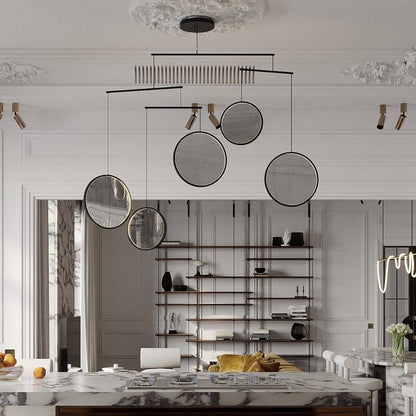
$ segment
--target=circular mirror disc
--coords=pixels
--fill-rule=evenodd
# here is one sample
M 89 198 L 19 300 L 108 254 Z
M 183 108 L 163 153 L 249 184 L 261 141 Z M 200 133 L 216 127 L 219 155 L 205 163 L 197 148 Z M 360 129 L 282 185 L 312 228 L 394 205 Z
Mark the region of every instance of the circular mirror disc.
M 265 183 L 266 189 L 272 199 L 283 205 L 292 207 L 302 205 L 311 199 L 317 190 L 319 180 L 317 169 L 311 160 L 302 154 L 294 152 L 287 152 L 279 155 L 272 160 L 268 166 L 265 173 Z
M 127 187 L 121 180 L 114 176 L 110 175 L 102 175 L 93 179 L 88 185 L 84 194 L 84 201 L 87 212 L 89 216 L 95 223 L 101 227 L 110 229 L 120 227 L 127 219 L 131 210 L 131 194 Z
M 164 239 L 166 234 L 166 223 L 164 217 L 158 210 L 148 207 L 143 207 L 134 212 L 129 221 L 128 226 L 128 236 L 133 245 L 137 248 L 143 250 L 150 250 L 159 246 Z
M 251 103 L 245 101 L 241 101 L 233 104 L 226 108 L 221 117 L 221 130 L 225 138 L 232 143 L 238 145 L 245 145 L 255 140 L 261 132 L 263 127 L 263 118 L 259 109 Z
M 175 147 L 173 159 L 175 168 L 179 176 L 188 184 L 199 187 L 205 187 L 213 184 L 221 178 L 226 168 L 227 162 L 226 152 L 219 140 L 209 133 L 199 131 L 188 134 L 181 139 Z

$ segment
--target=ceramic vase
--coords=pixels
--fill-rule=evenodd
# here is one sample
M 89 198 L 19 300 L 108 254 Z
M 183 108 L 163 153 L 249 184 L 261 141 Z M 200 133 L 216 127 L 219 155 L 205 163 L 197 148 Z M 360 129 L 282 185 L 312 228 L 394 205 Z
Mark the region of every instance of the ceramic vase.
M 306 329 L 304 325 L 299 323 L 295 323 L 292 325 L 291 332 L 291 336 L 296 340 L 301 340 L 306 337 L 307 333 Z
M 167 292 L 172 290 L 172 279 L 171 275 L 169 271 L 166 271 L 163 276 L 162 279 L 162 288 Z

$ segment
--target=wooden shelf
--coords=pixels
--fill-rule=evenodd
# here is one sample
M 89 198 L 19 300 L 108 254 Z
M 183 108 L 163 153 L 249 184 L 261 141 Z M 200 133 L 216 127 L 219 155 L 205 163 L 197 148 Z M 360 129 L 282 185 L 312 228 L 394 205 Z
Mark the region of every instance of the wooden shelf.
M 169 292 L 161 291 L 157 291 L 154 293 L 161 294 L 168 294 L 166 295 L 173 294 L 250 294 L 254 292 L 250 291 L 167 291 Z
M 232 321 L 245 322 L 256 321 L 260 322 L 267 321 L 273 322 L 292 321 L 313 321 L 313 318 L 309 318 L 305 319 L 297 318 L 274 319 L 268 318 L 217 318 L 219 319 L 211 318 L 188 318 L 187 321 L 198 322 L 223 322 Z
M 251 303 L 157 303 L 156 306 L 249 306 L 254 305 Z
M 215 275 L 207 276 L 203 275 L 191 276 L 186 276 L 187 279 L 193 278 L 198 279 L 264 279 L 268 278 L 270 279 L 279 278 L 277 279 L 284 278 L 286 279 L 291 278 L 305 278 L 309 279 L 314 277 L 312 276 L 278 276 L 264 274 L 264 275 L 241 276 L 219 276 Z
M 296 258 L 286 258 L 280 257 L 282 258 L 276 257 L 265 257 L 267 258 L 261 257 L 254 257 L 252 258 L 246 258 L 247 261 L 267 261 L 272 260 L 272 261 L 276 260 L 281 261 L 310 261 L 314 259 L 312 258 L 306 258 L 302 257 Z
M 160 246 L 159 249 L 194 249 L 192 248 L 198 249 L 209 248 L 213 249 L 217 248 L 222 249 L 248 249 L 252 248 L 257 249 L 309 249 L 314 247 L 312 246 L 282 246 L 260 245 L 174 245 L 170 246 Z
M 183 354 L 182 353 L 181 358 L 186 359 L 198 358 L 194 355 L 190 354 Z
M 194 334 L 186 333 L 167 334 L 161 333 L 163 334 L 160 334 L 158 333 L 154 335 L 160 337 L 180 337 L 187 336 L 185 337 L 194 336 Z
M 265 343 L 274 342 L 285 343 L 283 342 L 298 343 L 311 343 L 314 341 L 310 339 L 295 340 L 293 339 L 281 339 L 259 340 L 242 339 L 224 340 L 218 340 L 188 339 L 184 340 L 187 342 L 204 343 L 223 343 L 227 342 L 232 343 L 242 343 L 240 342 L 246 343 L 261 342 Z
M 191 258 L 187 258 L 183 257 L 179 258 L 175 258 L 171 257 L 173 258 L 155 258 L 156 261 L 189 261 L 193 259 Z
M 296 297 L 247 297 L 248 300 L 311 300 L 314 298 L 312 297 L 298 298 Z

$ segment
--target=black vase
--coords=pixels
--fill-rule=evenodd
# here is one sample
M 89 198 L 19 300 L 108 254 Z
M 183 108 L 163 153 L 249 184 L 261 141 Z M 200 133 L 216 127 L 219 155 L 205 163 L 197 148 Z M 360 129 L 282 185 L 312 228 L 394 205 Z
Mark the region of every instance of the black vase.
M 306 329 L 304 325 L 299 323 L 294 323 L 291 328 L 291 336 L 296 340 L 301 340 L 306 337 L 307 333 Z
M 172 279 L 171 275 L 169 271 L 166 271 L 163 276 L 162 279 L 162 288 L 167 292 L 172 290 Z
M 303 232 L 292 232 L 291 235 L 290 245 L 293 246 L 302 246 L 304 245 L 304 241 Z

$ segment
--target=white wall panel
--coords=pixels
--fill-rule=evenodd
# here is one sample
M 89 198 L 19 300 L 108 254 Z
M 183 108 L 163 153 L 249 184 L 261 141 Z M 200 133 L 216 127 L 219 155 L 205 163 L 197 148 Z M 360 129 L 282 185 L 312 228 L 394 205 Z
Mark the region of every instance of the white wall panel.
M 361 212 L 336 211 L 326 211 L 323 223 L 323 233 L 322 280 L 324 301 L 323 306 L 323 319 L 328 320 L 362 320 L 367 318 L 367 283 L 366 279 L 367 245 L 366 214 Z

